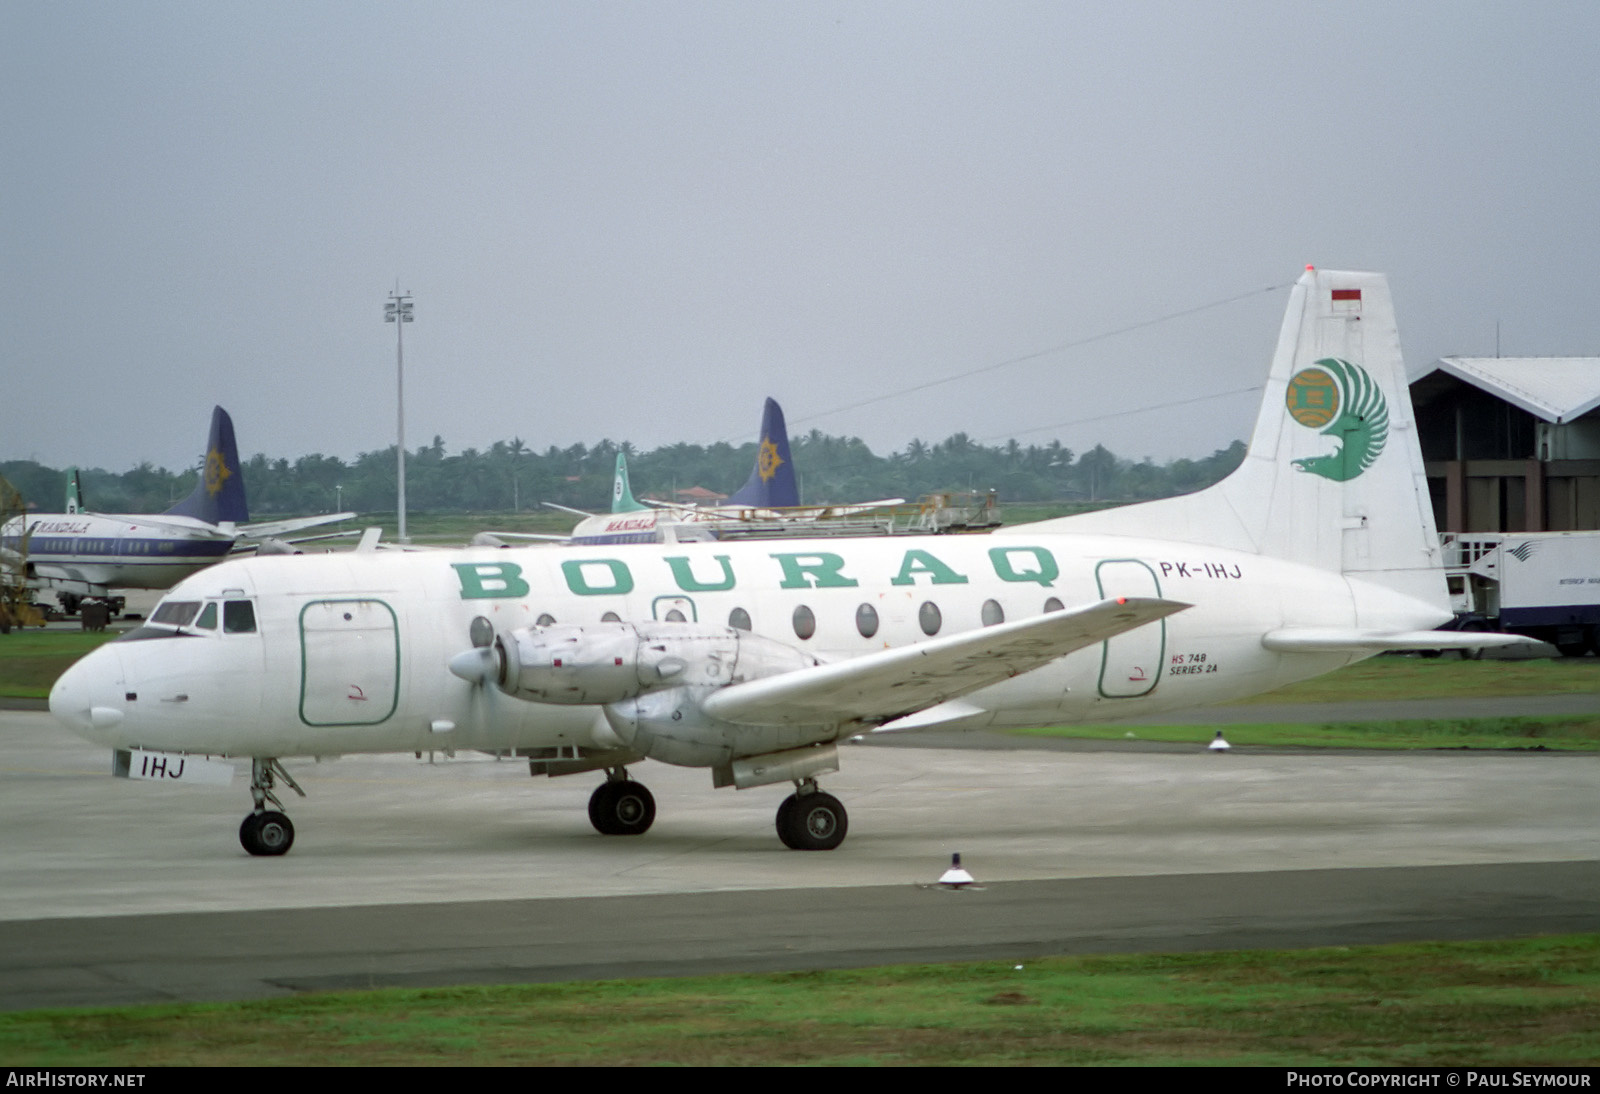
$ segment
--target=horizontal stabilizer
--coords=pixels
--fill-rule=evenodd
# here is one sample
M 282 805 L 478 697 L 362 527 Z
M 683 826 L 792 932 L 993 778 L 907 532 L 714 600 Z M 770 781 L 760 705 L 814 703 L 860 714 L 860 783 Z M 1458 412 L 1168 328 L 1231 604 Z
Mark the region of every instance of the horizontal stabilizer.
M 1120 598 L 966 632 L 856 658 L 733 685 L 710 695 L 702 705 L 707 713 L 729 722 L 760 725 L 809 725 L 888 721 L 918 711 L 1038 668 L 1065 655 L 1180 611 L 1191 605 L 1157 598 Z
M 178 536 L 200 540 L 208 537 L 212 539 L 227 539 L 235 537 L 237 533 L 232 527 L 224 528 L 209 525 L 195 519 L 166 519 L 170 514 L 149 515 L 141 514 L 127 516 L 86 511 L 82 511 L 83 515 L 103 519 L 128 522 L 137 528 L 153 528 L 166 530 Z
M 1367 652 L 1432 649 L 1468 649 L 1539 645 L 1538 641 L 1525 636 L 1499 633 L 1424 630 L 1416 631 L 1384 631 L 1338 628 L 1283 628 L 1266 633 L 1261 640 L 1263 648 L 1277 652 Z

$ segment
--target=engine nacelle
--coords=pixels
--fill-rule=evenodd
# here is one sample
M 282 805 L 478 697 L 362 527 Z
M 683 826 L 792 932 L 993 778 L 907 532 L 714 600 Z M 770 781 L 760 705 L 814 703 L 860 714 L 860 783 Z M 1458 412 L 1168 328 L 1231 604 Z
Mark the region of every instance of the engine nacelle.
M 729 627 L 671 622 L 556 624 L 516 629 L 496 641 L 500 659 L 499 686 L 507 693 L 530 701 L 565 705 L 610 704 L 674 686 L 717 687 L 815 665 L 817 660 L 791 647 Z
M 256 541 L 258 555 L 298 555 L 303 553 L 301 549 L 288 541 L 272 537 L 264 537 Z
M 498 685 L 511 696 L 536 702 L 567 705 L 604 704 L 637 695 L 651 686 L 669 686 L 663 673 L 670 677 L 678 666 L 658 660 L 646 670 L 639 657 L 640 637 L 634 625 L 622 623 L 603 623 L 588 625 L 555 624 L 517 629 L 496 642 L 503 658 Z
M 798 649 L 738 629 L 712 625 L 653 621 L 638 623 L 561 624 L 520 628 L 497 639 L 498 684 L 504 692 L 528 701 L 567 705 L 602 705 L 607 722 L 629 747 L 653 759 L 682 766 L 721 766 L 743 756 L 760 755 L 833 738 L 836 726 L 753 726 L 726 722 L 707 715 L 700 705 L 705 696 L 725 686 L 815 666 L 819 661 Z
M 705 714 L 700 701 L 717 688 L 686 686 L 653 691 L 603 707 L 605 716 L 615 733 L 634 750 L 656 760 L 680 766 L 722 768 L 743 757 L 759 756 L 835 739 L 838 730 L 836 725 L 794 726 L 761 726 L 732 723 Z

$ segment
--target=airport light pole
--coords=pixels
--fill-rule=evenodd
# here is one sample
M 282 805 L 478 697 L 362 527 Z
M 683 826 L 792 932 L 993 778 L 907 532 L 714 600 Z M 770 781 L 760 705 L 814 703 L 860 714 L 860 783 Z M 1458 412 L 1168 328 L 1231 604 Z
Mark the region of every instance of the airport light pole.
M 404 416 L 403 371 L 403 325 L 414 321 L 412 312 L 413 304 L 411 295 L 398 293 L 398 281 L 385 306 L 385 322 L 395 323 L 397 330 L 397 501 L 399 542 L 409 543 L 406 519 Z

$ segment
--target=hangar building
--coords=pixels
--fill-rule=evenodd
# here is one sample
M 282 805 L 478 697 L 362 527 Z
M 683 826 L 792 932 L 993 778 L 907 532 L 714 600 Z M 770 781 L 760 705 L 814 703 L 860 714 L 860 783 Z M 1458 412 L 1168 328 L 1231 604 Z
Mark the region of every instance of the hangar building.
M 1440 532 L 1528 532 L 1600 529 L 1600 357 L 1442 357 L 1411 383 L 1411 393 L 1437 526 Z

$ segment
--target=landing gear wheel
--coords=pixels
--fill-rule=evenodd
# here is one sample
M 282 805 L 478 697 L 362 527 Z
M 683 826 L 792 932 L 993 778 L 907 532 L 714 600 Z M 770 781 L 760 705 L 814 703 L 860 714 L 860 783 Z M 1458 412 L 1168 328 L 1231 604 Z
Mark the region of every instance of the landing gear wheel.
M 795 850 L 831 850 L 843 843 L 848 827 L 848 818 L 845 808 L 839 800 L 824 792 L 816 791 L 805 795 L 792 795 L 784 801 L 778 810 L 776 824 L 778 834 L 785 845 Z
M 642 784 L 629 780 L 618 780 L 605 782 L 595 789 L 589 802 L 589 817 L 596 830 L 605 835 L 641 835 L 651 827 L 656 813 L 656 806 L 652 795 Z
M 294 828 L 288 817 L 280 812 L 272 811 L 264 811 L 248 814 L 240 826 L 240 841 L 246 851 L 255 856 L 277 856 L 285 854 L 292 846 L 294 839 Z

